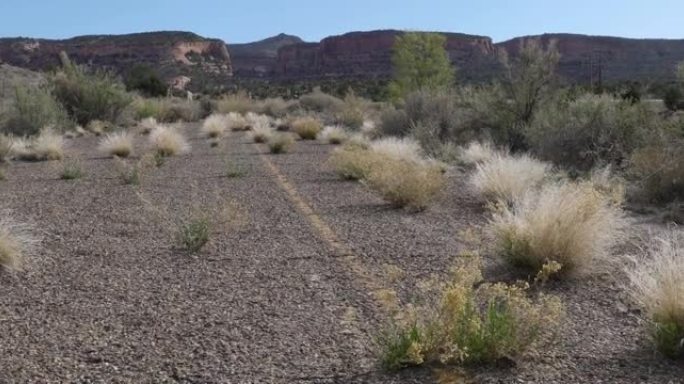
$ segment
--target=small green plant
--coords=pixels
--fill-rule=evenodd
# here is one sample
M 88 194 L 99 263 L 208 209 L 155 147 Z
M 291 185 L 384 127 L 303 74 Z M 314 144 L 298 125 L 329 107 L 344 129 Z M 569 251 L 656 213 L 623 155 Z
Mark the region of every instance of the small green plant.
M 269 140 L 268 144 L 270 152 L 274 154 L 280 154 L 288 152 L 294 143 L 294 140 L 291 135 L 287 134 L 274 134 Z
M 493 363 L 505 358 L 515 358 L 536 347 L 553 335 L 561 317 L 562 305 L 558 298 L 540 294 L 535 300 L 528 298 L 528 285 L 524 283 L 515 285 L 482 283 L 479 257 L 467 257 L 465 266 L 456 269 L 450 282 L 441 288 L 439 300 L 426 300 L 433 303 L 411 310 L 396 308 L 393 322 L 378 338 L 382 364 L 387 369 L 392 370 L 431 363 L 462 365 Z
M 177 236 L 179 244 L 181 247 L 190 253 L 196 253 L 200 251 L 209 240 L 211 227 L 209 219 L 205 214 L 197 214 L 187 220 L 184 220 L 179 223 Z
M 246 171 L 243 166 L 240 165 L 231 161 L 225 161 L 226 177 L 231 178 L 240 178 L 246 175 Z
M 83 177 L 84 173 L 81 163 L 78 160 L 73 159 L 69 160 L 65 160 L 63 163 L 63 167 L 60 175 L 61 179 L 66 180 L 74 180 Z
M 155 159 L 153 154 L 148 153 L 140 158 L 137 162 L 130 164 L 125 160 L 117 157 L 115 159 L 117 172 L 120 179 L 125 185 L 140 185 L 145 172 L 149 169 L 154 166 Z
M 154 165 L 158 168 L 164 165 L 166 160 L 166 157 L 163 153 L 159 151 L 155 151 L 152 156 L 154 161 Z

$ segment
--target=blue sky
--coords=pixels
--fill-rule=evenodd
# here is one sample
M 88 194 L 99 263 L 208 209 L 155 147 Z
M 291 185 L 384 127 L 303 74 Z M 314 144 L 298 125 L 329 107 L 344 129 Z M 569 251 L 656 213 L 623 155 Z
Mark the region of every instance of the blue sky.
M 309 41 L 316 41 L 325 36 L 357 30 L 367 30 L 387 28 L 460 32 L 490 36 L 497 42 L 517 36 L 550 32 L 564 32 L 644 38 L 654 37 L 671 38 L 684 38 L 684 0 L 572 0 L 568 1 L 518 0 L 358 0 L 331 1 L 315 0 L 244 0 L 236 1 L 202 0 L 0 0 L 0 37 L 23 36 L 53 38 L 63 38 L 86 34 L 114 34 L 158 30 L 189 30 L 208 37 L 220 38 L 229 43 L 253 41 L 283 32 L 297 35 Z

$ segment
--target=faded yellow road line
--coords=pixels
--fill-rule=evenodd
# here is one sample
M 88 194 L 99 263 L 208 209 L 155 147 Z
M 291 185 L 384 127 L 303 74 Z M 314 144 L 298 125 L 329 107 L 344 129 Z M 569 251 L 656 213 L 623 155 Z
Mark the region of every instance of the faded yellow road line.
M 325 241 L 334 253 L 334 256 L 353 272 L 369 291 L 373 293 L 376 298 L 385 290 L 385 286 L 376 278 L 371 274 L 369 269 L 353 251 L 343 243 L 332 229 L 313 209 L 303 198 L 297 190 L 267 156 L 262 154 L 261 157 L 267 168 L 275 177 L 278 184 L 286 193 L 291 201 L 318 234 L 321 239 Z M 378 302 L 384 307 L 386 303 Z

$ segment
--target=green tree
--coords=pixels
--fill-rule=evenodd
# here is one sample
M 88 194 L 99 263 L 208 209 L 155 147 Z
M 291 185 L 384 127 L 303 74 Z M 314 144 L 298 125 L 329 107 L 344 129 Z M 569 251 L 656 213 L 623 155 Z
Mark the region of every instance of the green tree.
M 397 99 L 403 97 L 411 92 L 422 89 L 436 90 L 448 88 L 453 85 L 455 78 L 455 71 L 452 66 L 445 48 L 446 42 L 446 36 L 435 33 L 427 33 L 409 32 L 401 35 L 396 38 L 392 60 L 394 69 L 394 79 L 390 84 L 389 92 L 392 98 Z

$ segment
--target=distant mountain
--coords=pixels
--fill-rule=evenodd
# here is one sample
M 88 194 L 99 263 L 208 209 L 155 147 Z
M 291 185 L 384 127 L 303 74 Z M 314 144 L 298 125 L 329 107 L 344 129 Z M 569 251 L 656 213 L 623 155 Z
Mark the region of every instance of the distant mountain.
M 146 64 L 157 70 L 164 79 L 170 83 L 182 77 L 190 78 L 189 88 L 200 88 L 209 81 L 219 84 L 227 84 L 232 76 L 232 68 L 229 54 L 223 41 L 215 39 L 208 39 L 189 32 L 165 31 L 122 35 L 104 35 L 82 36 L 64 40 L 56 40 L 25 38 L 0 38 L 0 61 L 15 66 L 35 70 L 48 70 L 59 66 L 59 53 L 64 50 L 74 62 L 91 67 L 108 69 L 117 73 L 124 74 L 135 65 Z
M 23 38 L 0 38 L 0 61 L 18 67 L 34 70 L 48 70 L 59 65 L 58 53 L 65 50 L 75 62 L 93 67 L 110 69 L 118 73 L 124 73 L 135 64 L 147 64 L 158 70 L 166 81 L 190 78 L 190 90 L 229 86 L 233 79 L 259 79 L 272 81 L 291 80 L 359 79 L 386 79 L 392 75 L 391 55 L 395 38 L 405 32 L 394 30 L 355 32 L 325 38 L 319 42 L 304 42 L 299 37 L 283 34 L 252 43 L 227 45 L 221 40 L 205 38 L 190 32 L 156 32 L 121 35 L 84 36 L 63 40 Z M 498 56 L 500 50 L 515 56 L 522 40 L 526 38 L 537 38 L 546 44 L 556 39 L 561 56 L 558 73 L 570 82 L 578 83 L 632 81 L 670 81 L 674 79 L 674 68 L 677 62 L 684 61 L 684 40 L 642 39 L 566 34 L 550 34 L 522 37 L 495 44 L 490 37 L 453 33 L 443 33 L 447 38 L 446 48 L 452 62 L 458 69 L 458 80 L 465 82 L 478 82 L 490 80 L 501 72 Z
M 255 42 L 243 44 L 231 44 L 227 46 L 233 63 L 233 70 L 236 77 L 268 77 L 273 76 L 274 66 L 277 62 L 278 52 L 281 48 L 292 45 L 303 43 L 302 39 L 296 36 L 281 34 Z

